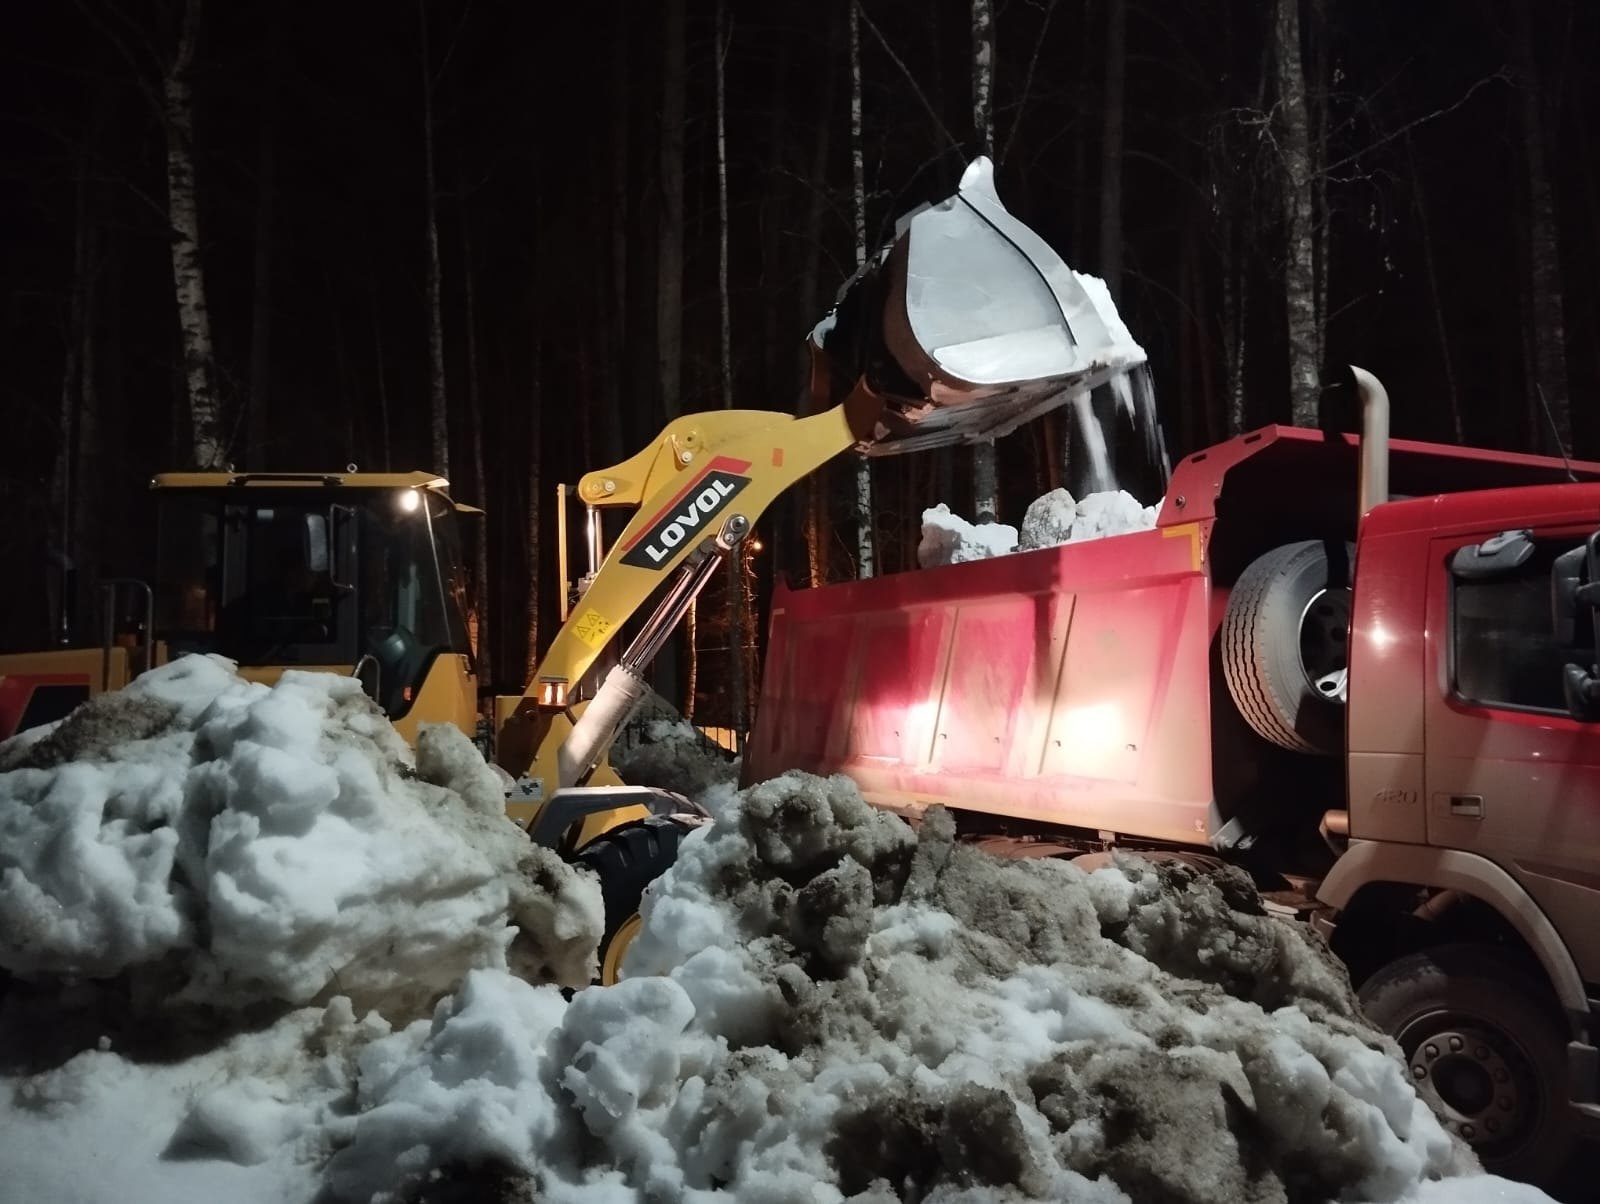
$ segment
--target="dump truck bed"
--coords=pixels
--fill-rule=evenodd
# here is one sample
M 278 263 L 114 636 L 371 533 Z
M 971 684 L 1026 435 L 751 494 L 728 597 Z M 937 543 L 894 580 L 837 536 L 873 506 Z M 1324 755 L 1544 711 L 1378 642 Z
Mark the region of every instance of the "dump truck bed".
M 806 590 L 777 589 L 757 722 L 745 755 L 744 777 L 753 782 L 790 769 L 848 774 L 874 804 L 908 812 L 935 803 L 1047 824 L 1192 845 L 1214 841 L 1227 818 L 1215 806 L 1214 758 L 1234 755 L 1214 737 L 1213 706 L 1228 706 L 1213 687 L 1213 643 L 1234 578 L 1254 556 L 1289 539 L 1353 539 L 1359 438 L 1273 425 L 1196 453 L 1178 464 L 1160 509 L 1156 530 Z M 1398 440 L 1391 445 L 1391 492 L 1411 496 L 1600 478 L 1600 465 Z

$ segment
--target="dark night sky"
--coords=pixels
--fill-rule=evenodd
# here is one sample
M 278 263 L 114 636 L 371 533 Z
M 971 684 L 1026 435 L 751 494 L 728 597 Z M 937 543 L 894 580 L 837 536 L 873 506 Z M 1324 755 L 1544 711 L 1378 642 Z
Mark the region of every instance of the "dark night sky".
M 441 0 L 430 5 L 446 329 L 457 495 L 515 514 L 527 489 L 534 365 L 541 371 L 544 481 L 571 480 L 617 451 L 602 398 L 609 367 L 620 381 L 622 450 L 631 451 L 659 425 L 653 293 L 661 6 L 602 2 L 577 13 L 505 0 Z M 271 432 L 264 467 L 383 466 L 378 370 L 389 397 L 389 454 L 394 467 L 425 466 L 428 451 L 420 63 L 415 5 L 358 2 L 311 8 L 209 0 L 196 72 L 201 217 L 221 387 L 236 407 L 247 395 L 260 132 L 269 95 L 278 95 L 272 248 Z M 1507 75 L 1512 5 L 1484 0 L 1305 0 L 1306 14 L 1324 9 L 1330 67 L 1328 364 L 1355 360 L 1390 385 L 1397 434 L 1449 437 L 1440 329 L 1421 244 L 1423 214 L 1433 239 L 1445 336 L 1471 442 L 1528 447 L 1522 342 L 1525 175 L 1517 88 Z M 0 558 L 36 584 L 58 415 L 77 216 L 74 179 L 81 163 L 97 262 L 96 379 L 105 417 L 91 457 L 105 500 L 102 546 L 83 558 L 127 570 L 144 550 L 143 482 L 181 454 L 186 433 L 172 422 L 182 383 L 164 217 L 163 133 L 142 91 L 177 34 L 175 3 L 87 0 L 15 11 L 0 76 L 0 262 L 3 266 L 0 498 L 21 522 L 0 536 Z M 1263 0 L 1214 0 L 1182 6 L 1144 2 L 1130 8 L 1123 316 L 1152 354 L 1169 443 L 1176 455 L 1224 434 L 1217 194 L 1254 199 L 1243 221 L 1250 295 L 1246 364 L 1252 423 L 1283 418 L 1287 402 L 1276 198 L 1264 171 L 1271 141 L 1246 135 L 1237 111 L 1258 102 L 1270 5 Z M 732 1 L 728 73 L 734 359 L 738 405 L 790 410 L 800 386 L 798 345 L 851 264 L 847 92 L 841 5 Z M 1001 198 L 1081 270 L 1096 271 L 1102 15 L 1095 0 L 1003 0 L 997 6 L 997 117 Z M 969 5 L 866 0 L 864 10 L 914 76 L 944 132 L 867 29 L 862 29 L 870 228 L 876 236 L 906 206 L 949 192 L 971 152 Z M 1600 456 L 1594 329 L 1599 206 L 1593 133 L 1600 10 L 1579 0 L 1533 2 L 1561 236 L 1571 400 L 1579 452 Z M 684 408 L 719 405 L 711 3 L 689 3 Z M 483 489 L 468 472 L 463 283 L 472 272 L 490 478 Z M 604 336 L 614 306 L 612 199 L 627 202 L 628 333 L 621 348 Z M 1020 433 L 1001 448 L 1013 522 L 1039 482 L 1035 439 Z M 817 298 L 804 296 L 808 217 L 819 189 L 825 203 Z M 0 608 L 0 643 L 33 642 L 40 610 L 23 602 Z M 520 574 L 513 523 L 494 535 L 509 576 Z M 1207 153 L 1231 119 L 1237 156 L 1224 162 Z M 627 114 L 626 178 L 613 173 L 620 115 Z M 826 172 L 813 172 L 818 125 L 830 127 Z M 884 505 L 909 510 L 939 499 L 894 495 Z M 1025 104 L 1021 84 L 1038 50 Z

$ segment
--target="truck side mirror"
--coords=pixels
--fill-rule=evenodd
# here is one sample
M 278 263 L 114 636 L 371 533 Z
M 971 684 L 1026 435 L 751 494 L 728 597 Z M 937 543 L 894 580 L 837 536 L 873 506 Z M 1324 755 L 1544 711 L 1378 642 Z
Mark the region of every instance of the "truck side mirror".
M 1563 668 L 1563 689 L 1569 713 L 1582 722 L 1600 721 L 1600 531 L 1595 531 L 1584 545 L 1558 557 L 1552 570 L 1553 615 L 1556 638 L 1565 646 L 1576 647 L 1585 634 L 1593 648 L 1593 660 L 1586 666 L 1570 662 Z
M 1461 547 L 1451 556 L 1449 568 L 1453 576 L 1461 580 L 1475 581 L 1489 579 L 1514 570 L 1525 564 L 1535 551 L 1531 529 L 1504 531 L 1477 545 Z

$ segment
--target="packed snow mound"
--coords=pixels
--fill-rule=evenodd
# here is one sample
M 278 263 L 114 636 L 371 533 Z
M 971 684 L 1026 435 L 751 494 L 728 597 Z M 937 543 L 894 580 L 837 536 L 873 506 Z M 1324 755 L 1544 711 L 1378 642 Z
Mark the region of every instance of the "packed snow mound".
M 922 533 L 917 552 L 919 567 L 928 568 L 1118 535 L 1155 528 L 1158 511 L 1157 506 L 1144 506 L 1125 490 L 1098 491 L 1076 501 L 1066 489 L 1058 488 L 1034 500 L 1026 512 L 1020 532 L 1015 527 L 997 523 L 974 525 L 953 514 L 943 502 L 923 512 Z
M 919 566 L 926 568 L 972 561 L 1008 554 L 1016 550 L 1018 541 L 1018 528 L 1000 523 L 972 524 L 952 512 L 946 504 L 941 503 L 923 511 L 921 534 L 917 552 Z
M 850 782 L 795 774 L 711 800 L 718 822 L 686 839 L 678 863 L 645 901 L 645 927 L 627 955 L 625 981 L 562 1003 L 556 991 L 477 971 L 432 1021 L 379 1040 L 361 1054 L 354 1131 L 328 1167 L 333 1198 L 366 1201 L 376 1189 L 403 1197 L 438 1177 L 522 1181 L 538 1200 L 1069 1200 L 1085 1202 L 1491 1199 L 1542 1201 L 1543 1194 L 1481 1176 L 1469 1151 L 1446 1134 L 1413 1091 L 1393 1045 L 1362 1020 L 1344 972 L 1315 938 L 1267 915 L 1246 879 L 1128 857 L 1090 873 L 1061 861 L 1004 861 L 957 844 L 949 814 L 932 811 L 919 831 L 866 805 Z M 1430 1179 L 1460 1175 L 1445 1196 L 1428 1196 Z
M 643 721 L 632 740 L 614 747 L 610 757 L 611 764 L 623 781 L 636 786 L 650 786 L 680 794 L 695 801 L 715 786 L 736 784 L 740 771 L 740 759 L 732 758 L 685 719 L 657 717 Z
M 273 687 L 245 681 L 220 657 L 187 656 L 91 701 L 50 730 L 0 744 L 0 968 L 28 979 L 157 976 L 179 1002 L 232 1007 L 269 1000 L 298 1006 L 336 992 L 399 1015 L 429 1004 L 475 967 L 513 968 L 532 977 L 576 985 L 591 981 L 604 914 L 597 882 L 529 842 L 505 817 L 495 778 L 465 736 L 447 724 L 423 729 L 416 758 L 354 678 L 290 670 Z
M 649 897 L 623 983 L 574 995 L 490 968 L 472 969 L 429 1018 L 398 1028 L 338 997 L 186 1062 L 141 1068 L 104 1043 L 54 1070 L 16 1082 L 0 1114 L 0 1162 L 29 1198 L 140 1203 L 186 1198 L 304 1202 L 462 1200 L 620 1201 L 1072 1201 L 1082 1204 L 1357 1201 L 1534 1204 L 1543 1193 L 1482 1175 L 1415 1096 L 1392 1045 L 1360 1019 L 1344 973 L 1315 938 L 1267 915 L 1243 878 L 1126 857 L 1091 872 L 1060 861 L 1004 861 L 957 844 L 949 814 L 933 810 L 919 830 L 867 806 L 849 781 L 794 774 L 746 790 L 710 792 L 716 823 L 686 838 L 679 861 Z M 112 1147 L 118 1158 L 98 1195 L 86 1179 L 81 1149 Z M 148 1147 L 130 1159 L 122 1133 Z

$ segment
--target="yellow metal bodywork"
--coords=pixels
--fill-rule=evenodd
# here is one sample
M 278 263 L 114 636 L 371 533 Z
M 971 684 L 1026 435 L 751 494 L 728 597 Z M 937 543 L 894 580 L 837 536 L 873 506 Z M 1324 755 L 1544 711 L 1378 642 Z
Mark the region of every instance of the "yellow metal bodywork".
M 239 473 L 225 472 L 177 472 L 156 474 L 150 481 L 153 489 L 282 488 L 322 489 L 332 486 L 347 486 L 353 489 L 447 489 L 449 481 L 437 474 L 420 471 L 401 472 L 285 473 Z M 469 511 L 473 509 L 456 504 L 458 509 Z
M 575 492 L 586 505 L 600 509 L 634 507 L 636 511 L 545 654 L 519 705 L 499 708 L 497 759 L 512 774 L 524 773 L 551 783 L 558 782 L 557 755 L 579 710 L 540 704 L 540 686 L 553 681 L 569 687 L 583 679 L 621 628 L 663 581 L 709 538 L 714 537 L 728 514 L 741 513 L 753 524 L 780 494 L 862 440 L 846 413 L 858 412 L 855 399 L 803 419 L 773 411 L 729 410 L 686 415 L 667 424 L 653 444 L 618 465 L 584 475 Z M 625 563 L 624 556 L 647 533 L 675 510 L 713 470 L 736 474 L 747 482 L 722 514 L 649 567 Z

